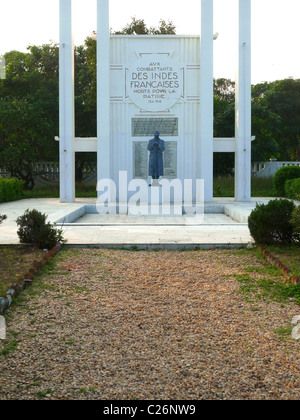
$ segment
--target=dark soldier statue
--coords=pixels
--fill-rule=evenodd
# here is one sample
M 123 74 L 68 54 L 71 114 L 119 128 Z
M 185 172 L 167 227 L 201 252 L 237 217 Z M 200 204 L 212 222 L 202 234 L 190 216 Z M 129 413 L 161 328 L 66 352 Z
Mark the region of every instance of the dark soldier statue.
M 150 152 L 149 167 L 149 176 L 151 176 L 154 180 L 158 180 L 160 177 L 164 175 L 163 153 L 165 150 L 165 142 L 159 138 L 160 134 L 157 130 L 154 134 L 155 137 L 151 140 L 149 141 L 148 146 L 148 151 Z

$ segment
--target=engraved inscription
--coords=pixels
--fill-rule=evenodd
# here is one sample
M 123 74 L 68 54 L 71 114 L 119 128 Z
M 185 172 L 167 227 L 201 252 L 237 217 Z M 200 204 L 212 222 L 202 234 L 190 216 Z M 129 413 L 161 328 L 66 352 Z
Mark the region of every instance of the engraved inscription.
M 149 144 L 145 141 L 146 142 L 133 142 L 133 177 L 137 179 L 147 179 L 148 177 L 148 157 L 147 144 Z
M 164 154 L 164 177 L 168 179 L 176 179 L 177 177 L 177 142 L 166 142 L 165 147 L 166 145 L 166 148 Z
M 148 141 L 134 141 L 133 144 L 133 177 L 136 179 L 147 179 L 148 177 L 149 154 L 147 150 Z M 177 179 L 177 141 L 166 141 L 165 144 L 166 149 L 164 153 L 164 178 L 171 179 Z
M 149 137 L 153 136 L 155 130 L 159 131 L 161 137 L 178 137 L 178 118 L 132 118 L 132 137 Z

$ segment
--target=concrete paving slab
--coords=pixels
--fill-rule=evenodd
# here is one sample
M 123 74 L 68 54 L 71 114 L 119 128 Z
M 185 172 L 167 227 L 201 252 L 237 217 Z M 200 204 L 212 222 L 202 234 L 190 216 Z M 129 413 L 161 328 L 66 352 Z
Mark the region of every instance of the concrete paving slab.
M 143 226 L 148 225 L 162 225 L 160 226 L 178 225 L 221 224 L 238 224 L 239 222 L 224 214 L 205 214 L 201 216 L 194 217 L 182 216 L 171 217 L 155 216 L 147 216 L 133 217 L 113 215 L 85 214 L 73 223 L 77 225 L 100 225 L 104 226 L 113 225 L 132 225 L 134 226 L 139 225 Z
M 120 246 L 124 245 L 143 246 L 173 246 L 184 245 L 189 246 L 208 245 L 237 245 L 251 243 L 251 238 L 247 224 L 248 217 L 257 202 L 269 202 L 269 198 L 254 198 L 250 203 L 237 203 L 230 198 L 216 199 L 211 203 L 206 204 L 206 214 L 202 217 L 189 217 L 184 215 L 179 217 L 149 216 L 138 217 L 123 215 L 109 215 L 103 216 L 95 214 L 89 214 L 95 206 L 96 199 L 77 199 L 75 203 L 69 204 L 60 203 L 58 199 L 32 199 L 0 204 L 0 214 L 5 214 L 9 218 L 0 226 L 0 245 L 18 244 L 16 219 L 28 209 L 35 209 L 47 214 L 49 222 L 53 223 L 59 220 L 64 220 L 63 228 L 64 234 L 70 245 L 87 246 Z M 75 216 L 74 223 L 69 223 Z M 225 214 L 220 213 L 221 207 Z M 214 208 L 217 213 L 211 213 Z M 74 216 L 69 218 L 70 213 Z

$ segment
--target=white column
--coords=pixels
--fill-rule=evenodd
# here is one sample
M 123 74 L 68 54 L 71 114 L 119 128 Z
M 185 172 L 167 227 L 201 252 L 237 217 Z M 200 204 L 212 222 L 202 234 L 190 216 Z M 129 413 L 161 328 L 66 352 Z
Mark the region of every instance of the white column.
M 199 118 L 200 130 L 200 138 L 198 152 L 198 162 L 199 168 L 198 173 L 201 179 L 204 179 L 204 198 L 206 202 L 213 200 L 213 0 L 201 0 L 201 36 L 200 43 L 201 47 L 200 54 L 200 114 Z
M 97 172 L 98 170 L 98 179 L 111 179 L 111 160 L 110 129 L 110 36 L 109 13 L 109 0 L 97 0 L 97 20 L 98 24 L 97 35 L 97 117 L 98 157 Z
M 75 154 L 73 144 L 74 144 L 75 130 L 74 95 L 74 49 L 72 23 L 72 0 L 60 0 L 60 37 L 59 60 L 59 104 L 60 108 L 59 115 L 60 122 L 59 126 L 60 138 L 60 202 L 67 203 L 75 201 Z
M 235 197 L 236 201 L 251 201 L 251 0 L 239 0 L 239 59 L 236 83 L 236 135 L 235 174 Z

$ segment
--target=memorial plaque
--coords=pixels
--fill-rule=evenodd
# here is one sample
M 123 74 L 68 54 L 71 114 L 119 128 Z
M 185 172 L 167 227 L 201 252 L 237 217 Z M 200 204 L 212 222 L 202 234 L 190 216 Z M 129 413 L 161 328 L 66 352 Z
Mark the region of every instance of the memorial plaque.
M 153 137 L 154 131 L 159 131 L 161 137 L 178 137 L 178 118 L 132 118 L 132 137 L 146 137 L 148 138 Z
M 168 179 L 176 179 L 177 177 L 177 142 L 166 142 L 165 144 L 166 148 L 164 154 L 164 177 Z
M 133 177 L 136 179 L 147 179 L 148 177 L 148 152 L 147 148 L 148 144 L 147 140 L 142 142 L 133 142 Z
M 148 179 L 149 153 L 147 149 L 148 141 L 143 141 L 137 142 L 133 142 L 133 179 Z M 166 141 L 165 144 L 166 149 L 164 153 L 164 178 L 171 179 L 177 179 L 177 142 L 174 141 L 170 142 Z

